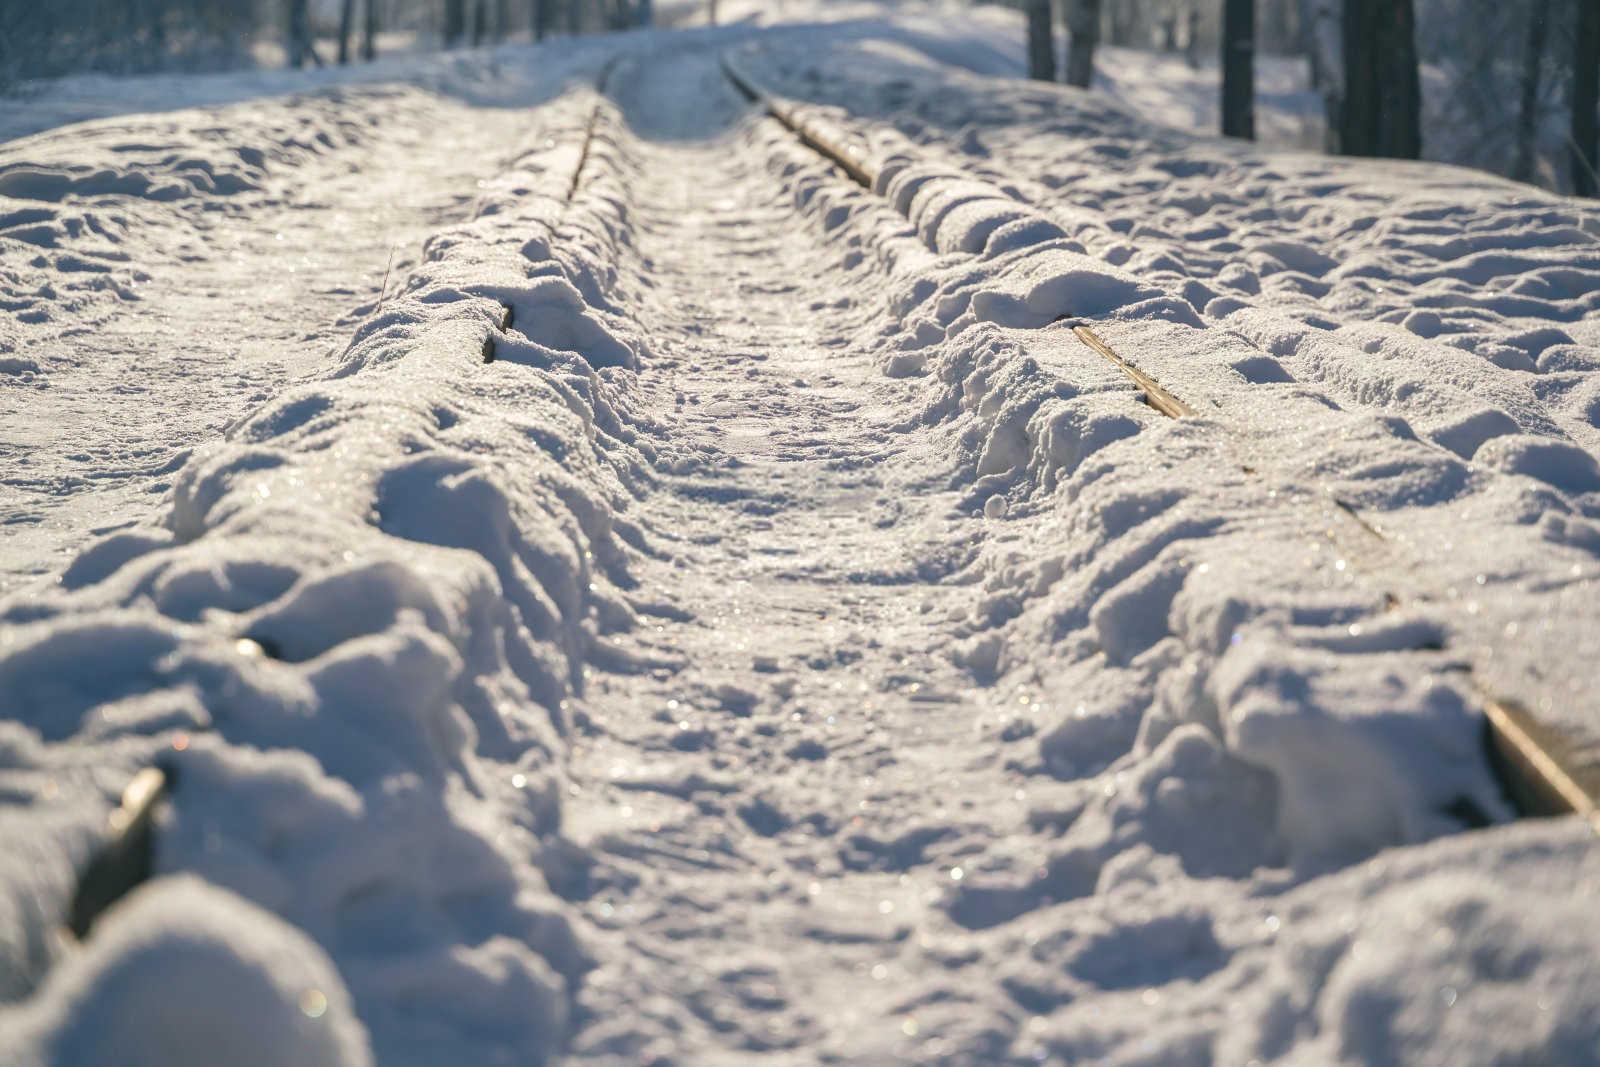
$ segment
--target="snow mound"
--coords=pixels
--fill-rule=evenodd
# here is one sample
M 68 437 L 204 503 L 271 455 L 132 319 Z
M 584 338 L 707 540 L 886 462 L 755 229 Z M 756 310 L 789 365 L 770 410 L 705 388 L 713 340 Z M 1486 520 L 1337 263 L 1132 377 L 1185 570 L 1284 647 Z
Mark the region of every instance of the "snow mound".
M 7 1061 L 18 1064 L 123 1063 L 135 1067 L 224 1062 L 245 1067 L 267 1067 L 287 1061 L 321 1067 L 369 1067 L 373 1062 L 367 1034 L 357 1019 L 349 992 L 326 954 L 304 934 L 267 912 L 188 875 L 160 880 L 140 889 L 108 914 L 89 945 L 53 971 L 13 1034 L 34 1032 L 36 1045 L 11 1049 Z

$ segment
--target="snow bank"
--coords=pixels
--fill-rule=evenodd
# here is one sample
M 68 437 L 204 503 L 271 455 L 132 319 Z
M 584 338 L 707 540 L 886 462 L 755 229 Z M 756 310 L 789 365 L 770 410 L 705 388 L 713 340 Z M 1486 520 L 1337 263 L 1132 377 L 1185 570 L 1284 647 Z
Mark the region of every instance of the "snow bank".
M 576 93 L 549 107 L 529 144 L 484 194 L 474 221 L 439 234 L 406 284 L 366 321 L 332 375 L 296 388 L 244 420 L 180 471 L 161 527 L 123 531 L 87 549 L 63 575 L 59 590 L 1 604 L 0 676 L 22 764 L 107 790 L 138 765 L 159 760 L 178 776 L 168 823 L 158 833 L 158 869 L 197 875 L 212 888 L 152 889 L 112 911 L 83 948 L 48 951 L 8 938 L 5 969 L 41 991 L 17 1010 L 35 1021 L 20 1056 L 44 1062 L 82 1062 L 83 1042 L 136 1048 L 163 1062 L 213 1062 L 255 1042 L 255 1054 L 342 1065 L 368 1062 L 364 1023 L 380 1063 L 543 1061 L 563 1045 L 572 989 L 589 963 L 553 890 L 576 875 L 577 853 L 559 842 L 564 697 L 582 686 L 582 663 L 603 653 L 606 632 L 631 625 L 614 583 L 627 581 L 616 516 L 645 478 L 627 395 L 639 343 L 606 300 L 610 259 L 626 231 L 625 161 L 594 94 Z M 227 989 L 202 1001 L 203 1029 L 174 1030 L 170 1043 L 143 1040 L 187 1000 L 150 1014 L 116 990 Z M 28 837 L 43 872 L 69 867 L 105 807 L 86 803 L 59 838 Z M 47 914 L 63 904 L 59 873 L 13 895 Z M 313 1014 L 302 996 L 313 985 L 323 998 Z M 168 918 L 194 901 L 192 919 Z
M 1229 869 L 1235 876 L 1285 858 L 1306 867 L 1357 858 L 1389 845 L 1427 839 L 1461 825 L 1445 811 L 1504 817 L 1505 811 L 1477 743 L 1470 684 L 1449 679 L 1444 622 L 1396 616 L 1383 587 L 1345 563 L 1342 550 L 1366 534 L 1346 519 L 1346 535 L 1306 558 L 1303 539 L 1328 521 L 1333 487 L 1366 505 L 1374 492 L 1350 479 L 1448 484 L 1452 475 L 1411 437 L 1297 398 L 1275 398 L 1272 424 L 1248 444 L 1219 419 L 1175 424 L 1127 402 L 1131 385 L 1057 322 L 1069 318 L 1128 323 L 1127 331 L 1101 328 L 1129 351 L 1165 350 L 1159 367 L 1183 365 L 1199 390 L 1199 359 L 1230 379 L 1257 354 L 1235 340 L 1226 356 L 1187 302 L 1077 249 L 1063 236 L 990 254 L 942 240 L 935 218 L 951 203 L 990 205 L 989 214 L 1011 222 L 1027 210 L 992 187 L 908 163 L 877 183 L 943 263 L 926 265 L 892 298 L 904 332 L 880 345 L 887 374 L 927 373 L 939 383 L 927 416 L 960 426 L 970 505 L 991 515 L 1034 516 L 1022 538 L 991 549 L 977 567 L 986 593 L 967 626 L 963 657 L 982 676 L 1037 669 L 1040 646 L 1064 645 L 1075 679 L 1096 688 L 1059 727 L 1043 735 L 1041 754 L 1068 778 L 1111 768 L 1132 754 L 1150 762 L 1137 773 L 1168 790 L 1175 827 L 1154 831 L 1204 864 L 1240 850 L 1214 841 L 1216 814 L 1178 787 L 1191 761 L 1170 762 L 1164 742 L 1177 735 L 1216 754 L 1197 763 L 1206 790 L 1234 778 L 1254 784 L 1228 802 L 1260 831 Z M 1071 871 L 1043 892 L 1069 895 L 1089 891 L 1100 862 L 1147 834 L 1148 798 L 1090 781 L 1090 801 L 1110 823 L 1079 817 Z M 1332 466 L 1324 442 L 1359 434 L 1366 448 L 1348 475 Z M 1299 425 L 1318 427 L 1292 450 L 1281 438 L 1287 404 Z M 1323 493 L 1292 491 L 1298 472 L 1322 467 Z M 842 210 L 814 197 L 801 203 L 825 227 Z M 1367 774 L 1353 801 L 1346 799 L 1352 773 Z M 855 236 L 869 243 L 883 238 L 876 226 Z
M 236 896 L 210 887 L 190 875 L 160 880 L 138 891 L 110 916 L 86 949 L 52 972 L 21 1024 L 27 1047 L 10 1049 L 8 1063 L 123 1063 L 135 1067 L 222 1061 L 246 1067 L 267 1067 L 289 1061 L 322 1067 L 367 1067 L 373 1062 L 366 1033 L 355 1017 L 350 996 L 327 955 L 301 932 Z
M 379 122 L 419 117 L 423 93 L 395 88 L 307 97 L 296 108 L 263 110 L 245 104 L 216 111 L 190 110 L 171 113 L 140 131 L 144 141 L 131 141 L 120 123 L 105 121 L 0 145 L 0 304 L 21 327 L 16 338 L 0 338 L 0 353 L 19 353 L 80 323 L 87 312 L 108 303 L 137 301 L 154 264 L 196 255 L 219 215 L 227 216 L 236 197 L 270 189 L 283 173 L 305 165 L 311 158 L 369 140 Z M 129 242 L 136 234 L 160 228 L 165 239 L 145 256 L 143 242 Z
M 1333 438 L 1368 441 L 1366 457 L 1316 442 L 1287 474 L 1364 513 L 1427 580 L 1378 580 L 1422 601 L 1493 596 L 1503 604 L 1496 621 L 1444 609 L 1464 643 L 1481 646 L 1478 668 L 1492 671 L 1494 632 L 1549 614 L 1531 604 L 1592 572 L 1593 467 L 1600 450 L 1587 354 L 1600 340 L 1600 286 L 1592 218 L 1574 202 L 1450 168 L 1272 154 L 1161 130 L 1057 88 L 982 79 L 943 67 L 867 63 L 848 36 L 834 47 L 768 48 L 761 55 L 767 86 L 804 95 L 848 143 L 873 145 L 895 205 L 908 213 L 957 199 L 931 190 L 943 185 L 997 227 L 1028 213 L 1067 236 L 1052 248 L 1049 229 L 1036 247 L 964 247 L 921 228 L 936 251 L 981 253 L 980 259 L 914 285 L 898 308 L 913 326 L 896 346 L 919 353 L 887 357 L 901 374 L 929 361 L 922 348 L 969 325 L 956 317 L 974 289 L 1006 292 L 997 327 L 1040 327 L 1054 314 L 1111 322 L 1159 319 L 1167 325 L 1100 330 L 1115 348 L 1207 413 L 1226 406 L 1229 435 L 1276 434 L 1298 424 L 1283 406 L 1287 394 L 1318 423 L 1350 424 Z M 1557 715 L 1583 737 L 1595 730 L 1572 702 L 1581 685 L 1565 669 L 1556 685 L 1525 678 L 1502 695 Z M 1472 542 L 1516 545 L 1510 552 L 1462 553 L 1448 530 L 1462 520 L 1501 529 Z M 1002 333 L 999 337 L 1042 364 L 1055 341 Z M 1572 619 L 1585 649 L 1600 639 L 1600 618 Z M 1531 540 L 1523 535 L 1536 509 L 1553 533 Z M 1041 426 L 1025 451 L 1060 435 Z M 1025 450 L 1014 434 L 1007 455 Z

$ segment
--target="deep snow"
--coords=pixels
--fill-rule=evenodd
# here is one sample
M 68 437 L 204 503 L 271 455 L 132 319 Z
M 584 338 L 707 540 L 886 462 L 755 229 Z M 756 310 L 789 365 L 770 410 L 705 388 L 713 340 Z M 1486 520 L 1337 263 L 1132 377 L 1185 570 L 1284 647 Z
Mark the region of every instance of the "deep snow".
M 1097 98 L 973 72 L 970 23 L 909 13 L 804 26 L 645 34 L 459 57 L 435 80 L 67 128 L 0 148 L 0 269 L 43 315 L 8 321 L 8 357 L 37 363 L 4 386 L 69 399 L 15 407 L 8 429 L 160 449 L 172 469 L 124 474 L 109 503 L 74 489 L 65 455 L 14 449 L 53 478 L 51 528 L 5 556 L 9 573 L 44 572 L 0 602 L 5 874 L 0 889 L 0 1037 L 12 1062 L 90 1063 L 108 1047 L 138 1063 L 751 1063 L 1580 1063 L 1600 1050 L 1592 833 L 1579 819 L 1514 823 L 1481 747 L 1484 693 L 1516 700 L 1590 741 L 1600 542 L 1600 273 L 1594 216 L 1578 203 L 1464 171 L 1265 152 L 1158 128 Z M 108 913 L 80 946 L 53 933 L 107 810 L 133 771 L 154 761 L 177 772 L 151 882 Z M 877 187 L 860 189 L 747 104 L 721 75 L 724 57 L 862 154 Z M 1069 329 L 1080 321 L 1199 411 L 1167 420 Z M 205 363 L 157 380 L 150 361 L 209 317 L 224 323 Z M 266 365 L 246 387 L 216 387 L 247 333 Z M 119 390 L 137 384 L 165 405 L 134 435 Z M 96 255 L 137 290 L 70 288 Z M 423 189 L 384 218 L 358 210 L 365 190 Z M 433 229 L 377 297 L 389 246 Z M 224 288 L 281 285 L 275 314 Z M 83 548 L 104 509 L 127 526 Z M 220 282 L 218 241 L 240 250 Z M 95 343 L 121 373 L 92 373 Z

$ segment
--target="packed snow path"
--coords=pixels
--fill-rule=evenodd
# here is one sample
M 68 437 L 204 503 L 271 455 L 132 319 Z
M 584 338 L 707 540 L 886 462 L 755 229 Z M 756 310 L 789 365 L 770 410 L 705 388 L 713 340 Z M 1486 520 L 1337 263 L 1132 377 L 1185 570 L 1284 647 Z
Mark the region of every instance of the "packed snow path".
M 670 606 L 641 628 L 640 657 L 674 668 L 619 674 L 597 669 L 576 708 L 587 724 L 574 742 L 574 794 L 566 805 L 568 830 L 594 850 L 589 912 L 615 942 L 585 994 L 595 1020 L 577 1048 L 634 1062 L 652 1052 L 697 1061 L 803 1048 L 799 1057 L 889 1058 L 907 1039 L 891 1007 L 906 994 L 897 945 L 951 882 L 951 867 L 924 853 L 960 857 L 967 834 L 989 835 L 1020 818 L 1023 781 L 969 750 L 985 719 L 970 680 L 943 654 L 931 619 L 953 609 L 937 525 L 956 504 L 945 465 L 906 451 L 894 431 L 906 391 L 889 385 L 851 338 L 868 316 L 850 278 L 766 171 L 761 146 L 745 143 L 746 106 L 720 75 L 716 50 L 701 48 L 648 57 L 617 72 L 613 91 L 632 130 L 648 140 L 638 165 L 650 178 L 635 212 L 643 307 L 658 338 L 647 389 L 665 426 L 664 481 L 638 518 L 666 554 L 636 573 L 645 601 Z M 659 1034 L 683 1029 L 676 1045 L 662 1045 Z
M 0 1048 L 19 1063 L 81 1063 L 130 1052 L 163 1064 L 656 1063 L 1209 1063 L 1584 1062 L 1600 1040 L 1592 906 L 1600 859 L 1580 820 L 1516 824 L 1482 747 L 1482 685 L 1593 729 L 1579 701 L 1596 639 L 1595 258 L 1589 224 L 1569 203 L 1448 171 L 1403 201 L 1372 165 L 1266 155 L 1154 130 L 1076 94 L 968 77 L 943 65 L 962 49 L 934 20 L 873 20 L 763 35 L 746 28 L 573 44 L 467 218 L 438 231 L 335 362 L 244 417 L 182 465 L 155 516 L 89 546 L 48 586 L 0 602 L 6 854 L 0 905 Z M 50 937 L 122 782 L 154 762 L 176 775 L 157 833 L 156 878 L 105 913 L 80 945 Z M 727 55 L 794 95 L 854 104 L 807 113 L 873 158 L 878 188 L 855 185 L 736 94 L 718 68 Z M 1167 420 L 1069 328 L 1080 318 L 1183 396 L 1199 416 Z M 1250 188 L 1362 205 L 1359 218 L 1235 194 Z M 1310 243 L 1385 234 L 1348 273 Z M 1480 257 L 1470 234 L 1489 223 L 1532 250 Z

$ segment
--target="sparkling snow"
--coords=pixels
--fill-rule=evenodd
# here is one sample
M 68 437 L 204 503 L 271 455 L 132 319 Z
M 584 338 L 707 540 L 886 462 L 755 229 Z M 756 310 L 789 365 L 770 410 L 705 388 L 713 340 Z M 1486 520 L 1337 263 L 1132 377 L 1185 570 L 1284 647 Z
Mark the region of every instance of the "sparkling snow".
M 1107 98 L 1016 80 L 1010 16 L 935 16 L 854 5 L 804 24 L 658 31 L 389 63 L 362 85 L 212 83 L 207 107 L 158 105 L 0 144 L 0 574 L 0 994 L 2 1058 L 20 1064 L 863 1063 L 1583 1063 L 1600 1049 L 1594 835 L 1579 819 L 1516 822 L 1483 750 L 1484 694 L 1517 701 L 1590 743 L 1600 634 L 1600 222 L 1589 205 L 1458 168 L 1339 160 L 1228 143 L 1153 124 Z M 151 763 L 176 776 L 156 837 L 156 876 L 106 913 L 80 945 L 59 931 L 76 878 L 125 782 Z M 722 75 L 726 59 L 862 154 L 877 187 L 861 189 L 747 104 Z M 1197 412 L 1169 420 L 1071 329 L 1084 324 Z

